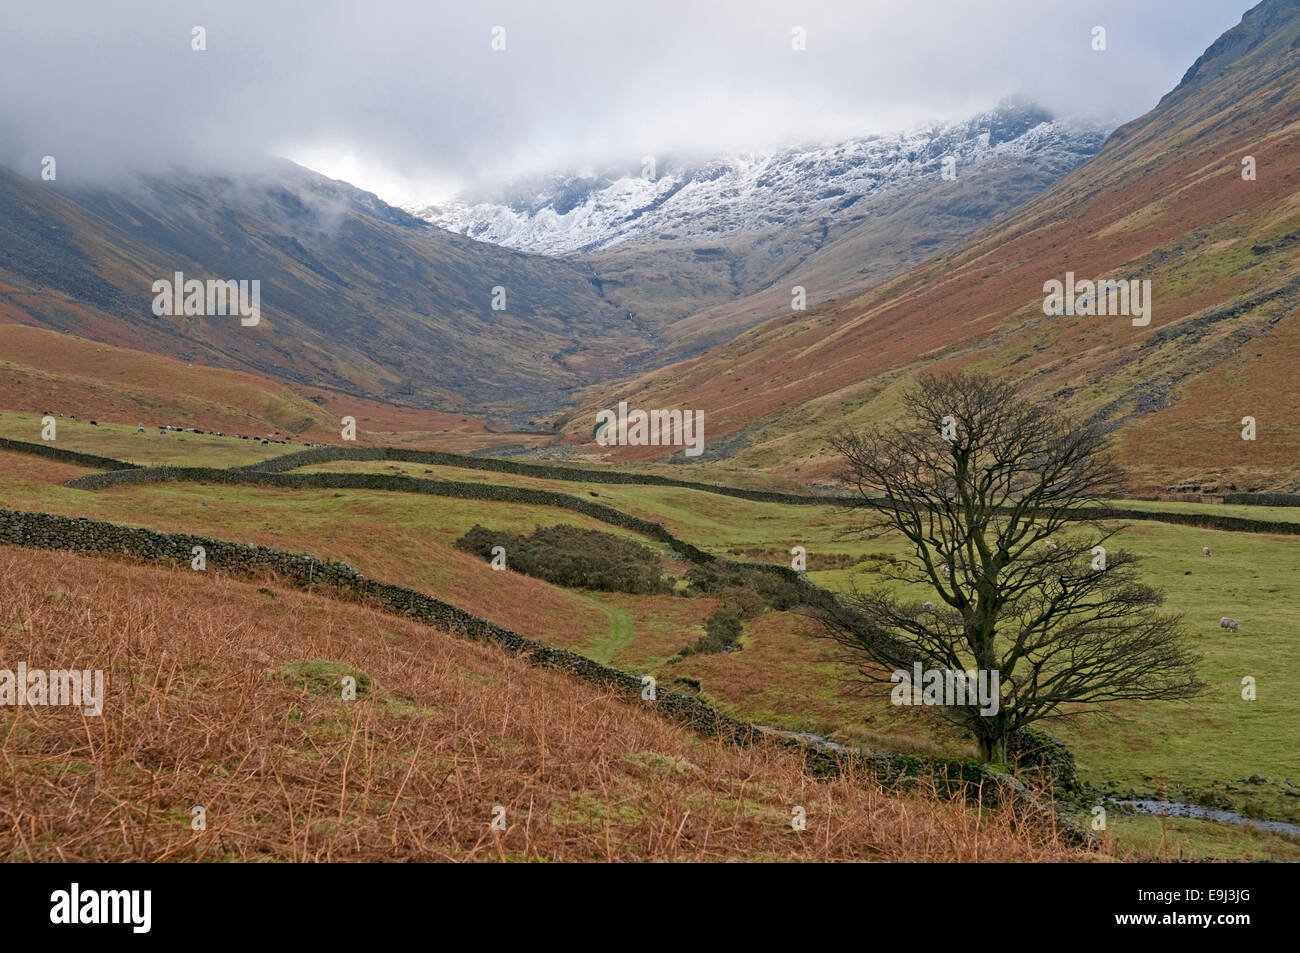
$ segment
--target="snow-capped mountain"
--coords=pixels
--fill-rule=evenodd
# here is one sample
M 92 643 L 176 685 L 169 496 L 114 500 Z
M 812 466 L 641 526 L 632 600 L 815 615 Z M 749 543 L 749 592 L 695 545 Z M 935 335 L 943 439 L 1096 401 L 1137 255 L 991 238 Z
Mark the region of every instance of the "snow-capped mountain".
M 764 153 L 727 156 L 700 163 L 659 162 L 658 167 L 607 171 L 586 175 L 552 175 L 515 182 L 496 195 L 465 196 L 443 205 L 408 204 L 407 211 L 440 227 L 485 242 L 552 255 L 603 250 L 615 245 L 667 238 L 715 244 L 737 234 L 759 232 L 836 217 L 862 199 L 903 190 L 927 177 L 960 176 L 1000 165 L 1029 165 L 1035 173 L 1055 179 L 1097 152 L 1107 131 L 1090 122 L 1058 119 L 1024 100 L 1006 100 L 994 109 L 966 121 L 929 125 L 896 135 L 860 137 L 836 143 Z

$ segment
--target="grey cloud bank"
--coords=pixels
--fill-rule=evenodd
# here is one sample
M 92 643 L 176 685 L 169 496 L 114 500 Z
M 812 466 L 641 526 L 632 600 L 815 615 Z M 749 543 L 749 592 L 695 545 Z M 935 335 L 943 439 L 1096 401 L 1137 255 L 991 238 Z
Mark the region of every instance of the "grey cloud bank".
M 664 2 L 615 4 L 585 0 L 475 4 L 397 0 L 376 3 L 164 2 L 109 4 L 96 1 L 9 5 L 0 17 L 0 161 L 35 177 L 42 155 L 57 157 L 60 182 L 183 165 L 231 170 L 267 154 L 283 154 L 399 201 L 553 168 L 639 163 L 644 154 L 712 154 L 892 130 L 930 119 L 963 117 L 1017 92 L 1060 114 L 1124 121 L 1149 109 L 1208 45 L 1253 5 L 1249 0 L 930 0 L 926 2 Z M 1107 29 L 1107 51 L 1091 49 L 1091 30 L 1099 24 Z M 806 50 L 792 50 L 793 28 L 806 31 Z M 492 49 L 493 27 L 504 27 L 505 50 Z M 206 50 L 192 49 L 195 26 L 205 30 Z

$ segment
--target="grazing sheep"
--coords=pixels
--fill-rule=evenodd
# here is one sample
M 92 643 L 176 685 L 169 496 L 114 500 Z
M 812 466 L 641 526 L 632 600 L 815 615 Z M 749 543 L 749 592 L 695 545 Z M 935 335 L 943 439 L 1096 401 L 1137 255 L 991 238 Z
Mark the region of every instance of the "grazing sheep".
M 1226 617 L 1221 617 L 1220 624 L 1221 628 L 1234 632 L 1234 633 L 1238 631 L 1238 623 L 1236 620 Z
M 1051 551 L 1055 551 L 1058 549 L 1058 545 L 1053 541 L 1049 539 L 1045 541 L 1045 546 L 1047 550 Z
M 934 609 L 934 603 L 927 601 L 923 603 L 923 609 L 931 611 Z
M 1204 546 L 1202 552 L 1207 557 L 1211 557 L 1211 550 L 1208 546 Z

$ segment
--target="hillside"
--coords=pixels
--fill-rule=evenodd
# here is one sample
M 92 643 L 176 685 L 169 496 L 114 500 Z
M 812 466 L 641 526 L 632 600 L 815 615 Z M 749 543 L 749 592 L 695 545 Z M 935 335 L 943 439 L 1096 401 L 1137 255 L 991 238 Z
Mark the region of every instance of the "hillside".
M 242 433 L 269 433 L 276 429 L 294 435 L 338 435 L 337 419 L 321 407 L 277 383 L 246 372 L 193 366 L 181 361 L 33 327 L 0 323 L 0 408 L 39 413 L 50 412 L 84 420 L 144 422 L 152 430 L 161 424 Z
M 894 796 L 848 778 L 815 780 L 793 755 L 762 746 L 740 750 L 705 741 L 628 701 L 436 629 L 353 604 L 208 573 L 198 585 L 190 569 L 157 569 L 80 556 L 0 548 L 0 587 L 17 595 L 0 608 L 0 632 L 31 668 L 58 668 L 74 657 L 83 668 L 103 671 L 102 713 L 88 742 L 87 716 L 73 707 L 0 708 L 8 776 L 6 806 L 0 813 L 0 848 L 9 859 L 62 861 L 599 860 L 1062 860 L 1073 854 L 1040 834 L 1014 829 L 1006 816 L 975 817 L 958 804 L 918 794 Z M 807 833 L 790 830 L 793 804 L 807 810 Z M 356 679 L 358 698 L 343 701 L 339 684 L 346 673 Z M 495 805 L 504 808 L 505 830 L 490 830 Z
M 636 322 L 666 332 L 652 359 L 659 363 L 723 339 L 758 320 L 789 307 L 795 273 L 813 304 L 859 290 L 931 257 L 1034 194 L 1098 150 L 1105 132 L 1090 122 L 1058 119 L 1025 100 L 1009 99 L 988 111 L 961 122 L 934 123 L 903 132 L 693 162 L 664 159 L 651 175 L 641 169 L 544 176 L 512 183 L 495 192 L 434 206 L 407 206 L 414 214 L 458 233 L 522 250 L 565 256 L 588 269 L 606 299 L 633 314 Z M 718 312 L 679 326 L 673 324 L 710 307 Z M 943 178 L 943 162 L 951 157 L 956 180 Z
M 1266 0 L 1212 46 L 1152 112 L 1114 131 L 1099 154 L 1001 222 L 978 233 L 960 247 L 860 295 L 768 321 L 708 353 L 617 387 L 604 387 L 563 421 L 569 443 L 589 446 L 594 410 L 627 398 L 635 408 L 703 408 L 708 422 L 708 458 L 726 457 L 728 466 L 768 468 L 801 481 L 823 478 L 834 469 L 823 440 L 836 427 L 891 415 L 897 385 L 924 368 L 969 366 L 1027 377 L 1035 391 L 1112 425 L 1136 491 L 1179 483 L 1232 485 L 1243 489 L 1293 487 L 1300 478 L 1300 423 L 1283 411 L 1300 397 L 1294 366 L 1300 354 L 1300 241 L 1300 173 L 1293 160 L 1300 150 L 1300 1 Z M 1065 279 L 1067 271 L 1083 278 L 1150 279 L 1154 315 L 1148 326 L 1134 327 L 1129 317 L 1045 316 L 1045 282 Z M 1258 418 L 1258 440 L 1241 440 L 1242 416 Z M 654 447 L 617 451 L 627 457 L 667 456 Z M 1242 177 L 1244 156 L 1255 157 L 1256 179 Z
M 274 376 L 296 387 L 322 388 L 390 402 L 457 409 L 509 410 L 525 421 L 531 409 L 554 406 L 566 393 L 626 368 L 627 355 L 645 348 L 645 338 L 597 294 L 584 270 L 572 264 L 476 242 L 432 227 L 355 188 L 282 161 L 235 178 L 181 173 L 102 185 L 33 181 L 0 168 L 0 319 L 193 362 Z M 179 271 L 189 277 L 261 281 L 261 322 L 245 328 L 237 318 L 155 316 L 153 283 Z M 505 310 L 492 310 L 495 287 L 505 289 Z
M 348 415 L 357 419 L 357 443 L 424 444 L 435 442 L 448 449 L 473 450 L 544 439 L 524 434 L 496 434 L 475 417 L 426 409 L 406 408 L 313 388 L 292 389 L 272 378 L 249 372 L 208 367 L 21 324 L 7 324 L 0 313 L 0 430 L 17 439 L 40 440 L 40 416 L 49 411 L 58 421 L 56 446 L 95 452 L 125 435 L 138 446 L 137 425 L 143 424 L 149 434 L 162 426 L 203 431 L 209 436 L 175 435 L 162 442 L 176 445 L 172 450 L 193 455 L 199 442 L 230 445 L 237 434 L 282 440 L 338 442 L 341 417 Z

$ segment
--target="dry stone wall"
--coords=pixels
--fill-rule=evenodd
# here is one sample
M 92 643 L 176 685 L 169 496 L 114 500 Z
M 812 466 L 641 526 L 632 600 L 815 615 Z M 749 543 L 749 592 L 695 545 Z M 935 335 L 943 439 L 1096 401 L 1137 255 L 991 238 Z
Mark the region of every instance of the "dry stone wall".
M 0 450 L 11 450 L 46 457 L 61 462 L 101 469 L 122 471 L 138 469 L 138 465 L 100 456 L 61 449 L 48 444 L 17 441 L 0 437 Z

